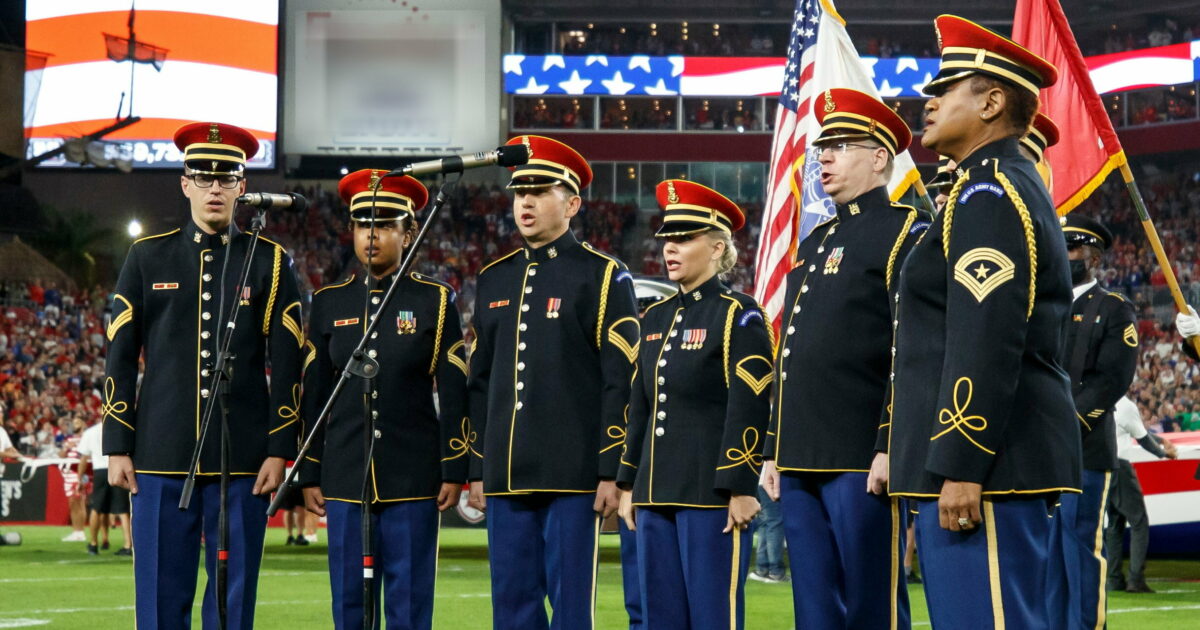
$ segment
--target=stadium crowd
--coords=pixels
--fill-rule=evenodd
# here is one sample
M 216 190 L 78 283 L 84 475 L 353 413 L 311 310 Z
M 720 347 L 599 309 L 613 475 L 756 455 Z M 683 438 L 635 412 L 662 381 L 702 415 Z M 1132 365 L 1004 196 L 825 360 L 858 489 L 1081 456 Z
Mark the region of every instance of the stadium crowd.
M 1104 185 L 1076 211 L 1092 214 L 1108 225 L 1114 235 L 1114 244 L 1106 259 L 1102 280 L 1108 287 L 1132 298 L 1138 309 L 1142 357 L 1131 390 L 1131 396 L 1139 405 L 1154 431 L 1200 430 L 1200 366 L 1183 356 L 1180 337 L 1164 315 L 1172 309 L 1165 274 L 1155 260 L 1129 196 L 1122 183 L 1113 179 Z M 1185 287 L 1200 281 L 1200 252 L 1196 245 L 1200 232 L 1200 171 L 1193 167 L 1180 167 L 1142 180 L 1140 187 L 1147 203 L 1177 279 Z M 1196 298 L 1193 290 L 1188 298 L 1194 305 Z
M 27 283 L 7 282 L 0 286 L 0 302 L 3 306 L 3 317 L 0 321 L 0 415 L 13 443 L 24 455 L 32 457 L 59 457 L 69 446 L 68 441 L 97 419 L 101 403 L 100 394 L 104 368 L 104 336 L 103 313 L 108 295 L 98 286 L 88 291 L 67 291 L 49 283 L 34 281 Z

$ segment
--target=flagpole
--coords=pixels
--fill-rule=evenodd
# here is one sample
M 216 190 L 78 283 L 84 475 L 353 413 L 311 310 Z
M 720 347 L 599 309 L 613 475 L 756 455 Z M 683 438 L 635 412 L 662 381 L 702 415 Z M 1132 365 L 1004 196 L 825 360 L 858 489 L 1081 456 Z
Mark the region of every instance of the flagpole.
M 1170 261 L 1167 256 L 1155 227 L 1149 215 L 1148 211 L 1129 165 L 1126 161 L 1119 168 L 1120 172 L 1156 258 L 1164 274 L 1169 289 L 1179 312 L 1184 313 L 1190 312 L 1175 275 Z M 1200 353 L 1200 335 L 1189 340 L 1193 347 Z
M 914 187 L 919 197 L 924 203 L 931 216 L 937 216 L 937 211 L 936 206 L 929 194 L 923 182 L 918 178 L 913 184 Z

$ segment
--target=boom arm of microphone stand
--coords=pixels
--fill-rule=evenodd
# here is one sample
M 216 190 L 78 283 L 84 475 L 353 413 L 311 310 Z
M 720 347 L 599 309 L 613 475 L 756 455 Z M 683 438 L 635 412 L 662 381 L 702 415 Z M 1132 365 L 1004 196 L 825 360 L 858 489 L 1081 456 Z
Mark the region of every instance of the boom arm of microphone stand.
M 393 276 L 393 281 L 369 321 L 368 325 L 350 358 L 342 370 L 340 376 L 296 456 L 294 464 L 279 487 L 267 510 L 268 517 L 273 517 L 280 508 L 284 497 L 306 461 L 305 457 L 311 448 L 315 436 L 322 423 L 327 422 L 333 406 L 351 375 L 370 378 L 378 373 L 378 363 L 372 359 L 366 358 L 363 350 L 367 341 L 378 325 L 380 320 L 376 315 L 387 307 L 399 284 L 398 279 L 406 276 L 415 261 L 416 255 L 434 221 L 448 198 L 448 193 L 457 185 L 459 177 L 452 181 L 448 180 L 441 187 L 433 205 L 428 213 L 418 234 L 410 247 L 406 249 L 404 259 Z

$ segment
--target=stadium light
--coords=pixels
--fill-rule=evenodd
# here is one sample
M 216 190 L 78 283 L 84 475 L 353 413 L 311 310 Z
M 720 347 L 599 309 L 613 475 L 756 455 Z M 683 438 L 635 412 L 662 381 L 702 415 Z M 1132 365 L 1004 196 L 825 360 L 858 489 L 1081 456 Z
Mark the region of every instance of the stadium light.
M 143 227 L 139 221 L 134 219 L 128 223 L 127 228 L 128 235 L 132 238 L 136 238 L 140 236 L 143 231 Z

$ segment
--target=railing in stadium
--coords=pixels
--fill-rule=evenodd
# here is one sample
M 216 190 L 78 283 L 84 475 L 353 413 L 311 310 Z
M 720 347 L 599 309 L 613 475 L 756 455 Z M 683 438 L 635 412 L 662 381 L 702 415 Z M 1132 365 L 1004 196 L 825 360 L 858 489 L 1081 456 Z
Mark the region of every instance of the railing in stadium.
M 589 199 L 605 199 L 620 203 L 631 203 L 640 208 L 657 208 L 655 198 L 655 186 L 665 179 L 676 178 L 687 179 L 722 191 L 738 201 L 760 203 L 765 193 L 766 162 L 604 162 L 591 162 L 593 173 L 593 183 L 583 193 Z
M 515 131 L 580 131 L 613 132 L 668 131 L 686 133 L 770 133 L 773 129 L 776 97 L 603 96 L 595 95 L 558 96 L 533 96 L 511 95 L 509 127 Z M 1102 97 L 1117 129 L 1200 120 L 1200 81 L 1184 84 L 1127 91 Z M 886 99 L 915 132 L 921 131 L 923 98 L 890 98 Z

